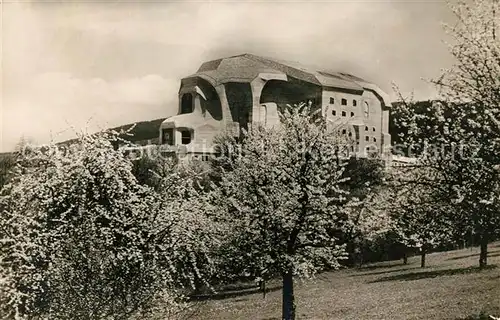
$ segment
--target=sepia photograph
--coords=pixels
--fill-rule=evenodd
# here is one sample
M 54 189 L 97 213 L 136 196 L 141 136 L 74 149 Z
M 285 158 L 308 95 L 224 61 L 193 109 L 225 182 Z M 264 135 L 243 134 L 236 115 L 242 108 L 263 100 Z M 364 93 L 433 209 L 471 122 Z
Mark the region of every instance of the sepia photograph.
M 500 320 L 500 0 L 0 0 L 0 320 Z

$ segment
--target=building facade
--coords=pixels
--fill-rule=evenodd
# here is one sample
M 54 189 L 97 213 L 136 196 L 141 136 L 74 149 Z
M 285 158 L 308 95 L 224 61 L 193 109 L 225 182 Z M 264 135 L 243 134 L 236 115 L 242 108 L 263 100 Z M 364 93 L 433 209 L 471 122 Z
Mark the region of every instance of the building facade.
M 353 141 L 352 150 L 361 156 L 390 152 L 389 117 L 390 102 L 388 96 L 377 86 L 353 75 L 343 73 L 319 71 L 291 62 L 285 62 L 249 54 L 219 59 L 203 63 L 196 73 L 182 79 L 179 94 L 178 114 L 164 120 L 160 125 L 159 140 L 161 144 L 170 146 L 172 150 L 181 149 L 185 152 L 196 156 L 213 152 L 213 138 L 225 130 L 235 135 L 239 135 L 242 129 L 246 130 L 254 124 L 273 126 L 279 123 L 278 109 L 288 104 L 292 106 L 303 101 L 321 109 L 322 114 L 340 134 L 344 134 Z

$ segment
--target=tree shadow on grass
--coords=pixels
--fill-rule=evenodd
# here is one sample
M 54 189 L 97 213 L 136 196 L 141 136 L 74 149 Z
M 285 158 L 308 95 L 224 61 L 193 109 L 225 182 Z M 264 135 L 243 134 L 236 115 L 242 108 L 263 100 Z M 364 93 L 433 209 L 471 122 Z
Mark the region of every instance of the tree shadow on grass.
M 188 298 L 192 301 L 218 300 L 236 297 L 249 295 L 257 293 L 263 293 L 261 289 L 255 286 L 253 287 L 244 289 L 236 290 L 230 290 L 215 292 L 217 293 L 205 294 L 192 295 Z M 266 289 L 266 294 L 280 290 L 281 290 L 282 286 L 280 285 L 273 286 L 268 286 Z
M 482 271 L 479 267 L 467 267 L 469 268 L 450 269 L 440 270 L 426 271 L 407 273 L 398 275 L 383 277 L 370 282 L 368 283 L 373 283 L 391 281 L 410 281 L 437 277 L 442 276 L 446 276 L 453 275 L 474 273 Z M 497 268 L 497 265 L 488 265 L 484 270 L 492 269 Z
M 458 260 L 473 257 L 479 257 L 479 254 L 472 254 L 468 255 L 462 256 L 448 258 L 447 260 Z M 496 251 L 492 253 L 488 253 L 488 258 L 493 257 L 500 256 L 500 252 Z
M 369 265 L 355 268 L 356 271 L 361 271 L 359 272 L 375 270 L 379 269 L 388 268 L 398 267 L 405 266 L 405 265 L 403 262 L 397 263 L 392 262 L 391 264 L 386 263 L 384 264 Z
M 361 273 L 350 275 L 350 277 L 356 277 L 374 275 L 385 274 L 389 273 L 402 272 L 409 270 L 415 269 L 419 269 L 419 267 L 408 267 L 410 268 L 405 268 L 392 270 L 380 271 L 375 272 Z

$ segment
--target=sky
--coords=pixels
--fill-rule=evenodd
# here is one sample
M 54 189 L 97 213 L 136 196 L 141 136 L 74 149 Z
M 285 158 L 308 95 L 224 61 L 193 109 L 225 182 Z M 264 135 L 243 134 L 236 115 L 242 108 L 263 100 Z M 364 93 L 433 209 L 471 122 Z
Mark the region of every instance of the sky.
M 328 70 L 344 71 L 375 82 L 395 100 L 392 83 L 396 84 L 406 96 L 412 92 L 417 100 L 436 97 L 436 92 L 427 80 L 438 77 L 442 68 L 450 67 L 453 61 L 444 42 L 447 38 L 441 23 L 453 23 L 453 17 L 444 1 L 265 1 L 111 1 L 82 1 L 3 1 L 1 5 L 2 83 L 0 118 L 0 152 L 11 151 L 21 139 L 44 143 L 72 138 L 78 132 L 89 132 L 113 126 L 171 116 L 177 108 L 177 95 L 181 78 L 195 72 L 203 61 L 245 53 L 251 53 L 323 67 Z

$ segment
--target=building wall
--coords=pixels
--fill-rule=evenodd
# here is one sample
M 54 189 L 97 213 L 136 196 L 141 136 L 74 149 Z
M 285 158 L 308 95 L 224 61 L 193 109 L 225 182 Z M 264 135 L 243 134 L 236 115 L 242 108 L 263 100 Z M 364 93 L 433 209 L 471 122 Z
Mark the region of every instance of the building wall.
M 252 107 L 253 107 L 251 87 L 249 83 L 227 82 L 224 86 L 227 99 L 227 102 L 229 106 L 230 112 L 232 118 L 231 121 L 238 123 L 240 129 L 247 130 L 252 118 Z
M 356 139 L 356 151 L 362 154 L 366 152 L 367 147 L 373 152 L 381 153 L 385 137 L 385 142 L 388 142 L 384 135 L 388 133 L 388 111 L 383 111 L 381 100 L 372 92 L 366 89 L 362 93 L 350 92 L 344 90 L 324 89 L 322 96 L 322 105 L 323 115 L 334 124 L 332 126 L 338 126 L 338 130 L 342 133 L 346 127 L 345 133 L 356 132 L 351 135 Z M 345 99 L 346 105 L 341 104 L 343 99 Z
M 389 112 L 378 95 L 369 90 L 351 90 L 331 88 L 325 88 L 278 73 L 261 73 L 258 77 L 248 82 L 226 82 L 213 85 L 202 77 L 183 79 L 179 93 L 179 114 L 167 119 L 162 123 L 160 132 L 173 129 L 173 145 L 182 145 L 181 131 L 189 130 L 193 132 L 191 143 L 185 145 L 189 153 L 199 153 L 211 149 L 213 138 L 225 130 L 237 135 L 243 129 L 247 130 L 252 123 L 259 123 L 272 126 L 279 122 L 278 110 L 288 104 L 292 105 L 309 101 L 322 110 L 322 114 L 334 125 L 338 125 L 339 133 L 348 135 L 348 140 L 353 141 L 352 146 L 355 152 L 362 156 L 366 155 L 367 147 L 374 153 L 382 153 L 384 145 L 390 145 L 390 137 L 388 133 L 388 122 Z M 181 114 L 183 94 L 191 94 L 193 98 L 193 112 Z
M 335 121 L 338 120 L 342 122 L 347 121 L 351 118 L 358 118 L 362 116 L 361 103 L 361 96 L 358 94 L 339 91 L 332 89 L 323 90 L 321 103 L 323 112 L 323 114 L 327 119 Z M 341 105 L 342 99 L 346 99 L 347 105 Z M 346 112 L 346 116 L 342 116 L 342 112 Z M 353 105 L 353 101 L 356 101 L 356 106 Z M 331 99 L 333 98 L 333 104 L 331 100 Z
M 225 117 L 231 117 L 227 109 L 227 102 L 224 94 L 221 100 L 221 96 L 217 91 L 208 81 L 198 78 L 192 78 L 190 79 L 183 79 L 179 93 L 178 104 L 179 102 L 178 114 L 165 120 L 160 126 L 160 141 L 164 144 L 170 144 L 174 146 L 185 146 L 188 152 L 208 152 L 215 136 L 223 131 L 226 126 Z M 184 95 L 192 95 L 191 112 L 182 112 L 182 101 Z M 186 134 L 189 132 L 190 142 L 183 138 L 183 133 Z M 165 139 L 164 134 L 169 134 L 171 138 Z
M 295 105 L 302 102 L 306 103 L 310 100 L 316 107 L 320 103 L 321 95 L 321 87 L 305 82 L 291 78 L 287 81 L 275 80 L 268 80 L 261 92 L 259 103 L 263 104 L 271 102 L 277 104 L 279 108 L 283 108 L 287 105 Z
M 382 144 L 382 105 L 381 101 L 377 98 L 373 92 L 364 90 L 362 97 L 362 108 L 368 107 L 368 118 L 364 118 L 365 124 L 365 130 L 364 147 L 370 147 L 374 146 L 377 152 L 380 152 Z M 368 138 L 368 141 L 365 140 Z

